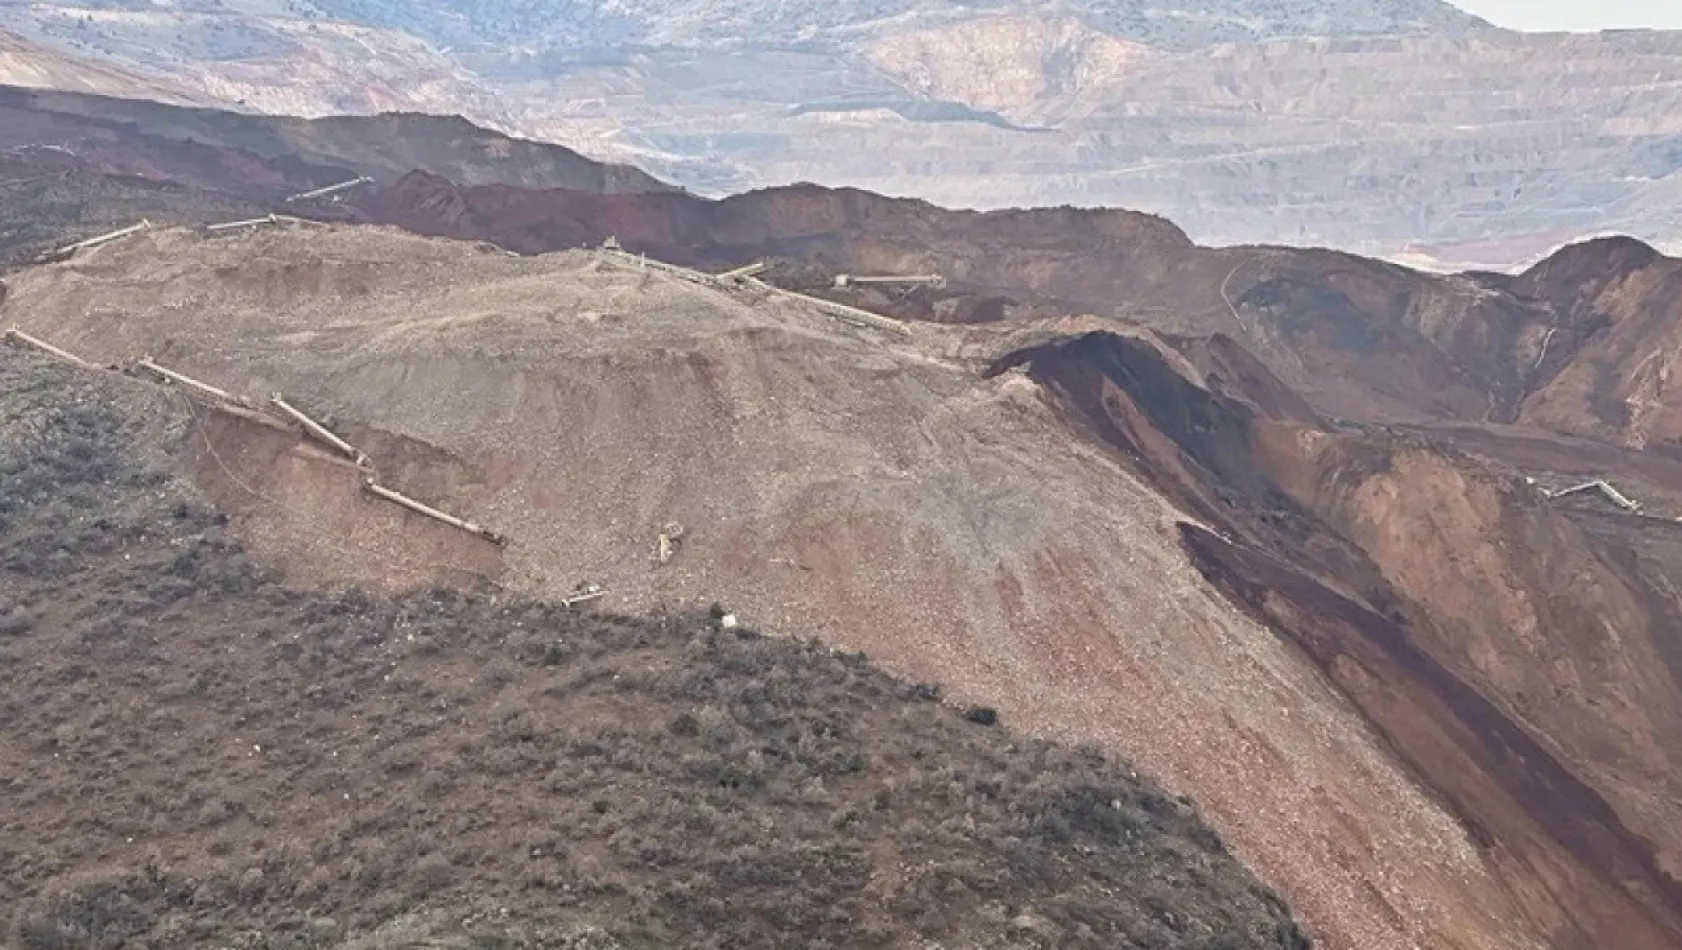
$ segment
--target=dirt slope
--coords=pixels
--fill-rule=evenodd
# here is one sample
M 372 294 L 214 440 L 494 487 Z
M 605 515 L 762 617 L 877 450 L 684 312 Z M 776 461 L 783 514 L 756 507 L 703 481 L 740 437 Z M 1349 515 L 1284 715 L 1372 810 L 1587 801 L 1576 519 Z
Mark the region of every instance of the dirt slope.
M 1 318 L 104 362 L 150 354 L 236 392 L 285 392 L 352 438 L 396 484 L 511 535 L 500 583 L 519 591 L 566 593 L 582 581 L 606 584 L 612 609 L 704 604 L 720 594 L 755 623 L 813 631 L 916 679 L 944 682 L 958 698 L 996 703 L 1011 721 L 1041 732 L 1105 743 L 1199 803 L 1239 855 L 1286 894 L 1328 948 L 1542 947 L 1541 933 L 1462 824 L 1418 787 L 1382 740 L 1295 647 L 1235 610 L 1181 551 L 1178 511 L 1106 447 L 1079 440 L 1025 374 L 979 379 L 980 368 L 1014 344 L 986 328 L 920 328 L 903 344 L 848 328 L 809 308 L 722 292 L 584 251 L 531 258 L 380 230 L 292 229 L 208 241 L 183 232 L 153 233 L 18 275 Z M 340 513 L 329 504 L 297 509 L 256 498 L 234 520 L 255 553 L 301 580 L 344 574 L 298 526 L 324 531 Z M 385 558 L 368 557 L 353 575 L 371 583 L 404 581 Z M 685 528 L 675 558 L 655 561 L 655 535 L 673 521 Z
M 397 113 L 369 116 L 337 116 L 310 120 L 181 107 L 162 103 L 53 91 L 0 87 L 0 149 L 20 145 L 54 145 L 78 150 L 90 143 L 115 155 L 132 148 L 163 162 L 177 152 L 216 150 L 246 155 L 250 161 L 289 167 L 302 165 L 337 169 L 342 177 L 318 183 L 324 185 L 362 174 L 392 182 L 413 169 L 423 169 L 464 182 L 494 182 L 540 188 L 568 188 L 591 192 L 669 191 L 669 187 L 629 166 L 596 163 L 562 147 L 513 138 L 455 118 Z M 189 177 L 176 179 L 204 185 L 204 180 Z
M 1625 239 L 1605 239 L 1567 248 L 1508 283 L 1514 291 L 1550 301 L 1563 319 L 1555 340 L 1566 344 L 1552 377 L 1531 396 L 1525 407 L 1524 420 L 1553 430 L 1589 436 L 1676 456 L 1682 453 L 1682 393 L 1670 381 L 1676 366 L 1676 344 L 1682 334 L 1682 261 L 1662 256 L 1645 244 Z
M 788 262 L 822 287 L 834 273 L 942 273 L 952 289 L 938 298 L 861 300 L 910 318 L 965 322 L 1075 312 L 1120 316 L 1175 333 L 1229 335 L 1324 412 L 1340 417 L 1399 422 L 1520 422 L 1643 445 L 1682 441 L 1667 413 L 1665 340 L 1676 333 L 1672 263 L 1633 241 L 1601 241 L 1565 250 L 1520 277 L 1428 275 L 1342 253 L 1282 248 L 1199 248 L 1169 221 L 1139 213 L 1066 209 L 961 213 L 857 191 L 800 186 L 759 191 L 716 202 L 673 193 L 632 170 L 589 162 L 564 149 L 519 142 L 456 120 L 397 115 L 302 122 L 85 96 L 13 90 L 0 96 L 0 147 L 67 148 L 100 171 L 162 179 L 266 204 L 292 192 L 370 173 L 386 185 L 314 211 L 341 214 L 430 234 L 493 242 L 528 254 L 598 243 L 608 235 L 661 259 L 724 266 L 764 257 Z
M 1278 385 L 1264 376 L 1222 380 L 1220 394 L 1189 381 L 1167 352 L 1097 330 L 1019 352 L 1004 365 L 1024 365 L 1094 437 L 1111 445 L 1209 527 L 1186 527 L 1184 540 L 1205 575 L 1315 659 L 1477 840 L 1553 947 L 1674 946 L 1682 936 L 1682 839 L 1676 835 L 1682 791 L 1682 657 L 1674 638 L 1682 626 L 1681 561 L 1645 556 L 1616 532 L 1597 537 L 1531 487 L 1431 441 L 1374 431 L 1331 431 L 1291 407 L 1260 412 Z M 1652 528 L 1682 537 L 1682 527 L 1669 520 Z
M 39 253 L 81 239 L 127 227 L 144 218 L 159 223 L 201 223 L 247 219 L 266 212 L 266 207 L 247 199 L 206 188 L 140 176 L 103 172 L 84 160 L 53 150 L 25 150 L 0 153 L 0 201 L 4 201 L 5 215 L 0 221 L 0 273 Z
M 785 947 L 794 932 L 809 946 L 1307 948 L 1282 904 L 1247 875 L 1188 806 L 1103 754 L 1027 740 L 931 701 L 931 691 L 884 677 L 859 655 L 732 630 L 700 614 L 624 620 L 519 598 L 464 596 L 442 588 L 393 599 L 283 587 L 241 550 L 179 472 L 190 467 L 200 423 L 171 393 L 108 373 L 78 370 L 5 348 L 0 363 L 0 660 L 8 685 L 0 701 L 0 943 L 21 948 L 356 947 Z
M 181 104 L 204 104 L 206 100 L 194 96 L 183 86 L 171 80 L 127 70 L 105 63 L 60 52 L 32 43 L 9 31 L 0 30 L 0 85 L 47 89 L 151 100 Z
M 1003 301 L 1010 316 L 1078 312 L 1119 316 L 1170 332 L 1199 335 L 1228 334 L 1328 415 L 1373 421 L 1515 423 L 1682 453 L 1682 426 L 1670 377 L 1674 341 L 1682 332 L 1682 264 L 1630 239 L 1600 240 L 1566 248 L 1516 278 L 1493 274 L 1431 275 L 1347 254 L 1290 248 L 1201 248 L 1161 218 L 1115 210 L 1045 209 L 978 214 L 853 191 L 802 186 L 755 192 L 715 202 L 684 196 L 597 196 L 456 185 L 435 176 L 415 174 L 356 201 L 366 219 L 430 234 L 488 240 L 527 253 L 598 243 L 606 236 L 663 259 L 732 267 L 757 258 L 793 259 L 816 287 L 836 273 L 943 274 L 957 297 L 976 302 Z M 908 318 L 944 320 L 932 307 L 903 306 Z M 892 310 L 895 302 L 877 298 L 870 305 Z
M 735 266 L 759 258 L 790 258 L 829 274 L 943 274 L 955 292 L 1008 299 L 1039 313 L 1085 312 L 1119 316 L 1174 333 L 1228 333 L 1326 411 L 1346 416 L 1414 421 L 1435 418 L 1512 421 L 1528 389 L 1534 358 L 1556 314 L 1533 300 L 1493 290 L 1470 278 L 1433 276 L 1347 254 L 1282 248 L 1202 249 L 1162 218 L 1116 210 L 1043 209 L 981 213 L 945 210 L 925 203 L 805 186 L 756 192 L 712 202 L 682 195 L 605 197 L 495 187 L 459 187 L 435 176 L 416 174 L 354 201 L 366 219 L 424 233 L 490 241 L 526 253 L 592 244 L 614 234 L 625 246 L 668 260 Z
M 534 259 L 381 233 L 295 231 L 206 241 L 159 234 L 16 277 L 6 319 L 113 361 L 149 352 L 246 393 L 283 389 L 370 449 L 395 481 L 516 537 L 495 563 L 450 546 L 372 551 L 323 540 L 326 523 L 362 512 L 362 499 L 271 466 L 262 447 L 232 455 L 237 481 L 198 470 L 256 550 L 304 579 L 354 576 L 378 585 L 476 577 L 550 594 L 604 581 L 618 605 L 697 604 L 726 589 L 748 614 L 869 650 L 902 671 L 994 697 L 1031 727 L 1104 740 L 1201 801 L 1244 859 L 1280 885 L 1333 947 L 1676 945 L 1679 768 L 1675 646 L 1682 551 L 1674 522 L 1545 498 L 1543 492 L 1606 476 L 1669 519 L 1682 514 L 1682 471 L 1668 454 L 1663 355 L 1674 332 L 1673 263 L 1632 241 L 1599 242 L 1565 250 L 1523 276 L 1432 276 L 1332 252 L 1197 248 L 1164 220 L 1116 211 L 961 213 L 849 191 L 785 188 L 709 204 L 676 194 L 615 196 L 456 185 L 419 173 L 355 199 L 354 215 L 535 252 L 618 237 L 636 251 L 713 266 L 770 258 L 777 282 L 823 289 L 835 273 L 945 273 L 945 290 L 838 295 L 930 324 L 891 346 L 802 307 L 709 290 L 583 252 Z M 1166 343 L 1138 343 L 1161 364 L 1114 356 L 1118 317 L 1148 323 Z M 675 561 L 656 566 L 653 539 L 670 522 L 686 528 Z M 1020 369 L 980 382 L 981 370 L 1014 353 Z M 1035 318 L 1084 309 L 1098 317 L 1048 324 Z M 1177 527 L 1185 511 L 1218 535 Z

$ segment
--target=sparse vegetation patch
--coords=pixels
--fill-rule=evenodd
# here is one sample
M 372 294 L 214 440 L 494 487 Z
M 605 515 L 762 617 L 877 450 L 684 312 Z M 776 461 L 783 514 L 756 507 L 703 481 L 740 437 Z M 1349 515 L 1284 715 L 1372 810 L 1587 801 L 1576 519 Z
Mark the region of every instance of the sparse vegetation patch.
M 394 598 L 292 589 L 266 574 L 226 535 L 222 521 L 167 474 L 170 448 L 184 434 L 170 402 L 135 384 L 1 352 L 0 377 L 0 713 L 0 905 L 9 909 L 6 936 L 20 948 L 611 947 L 1307 947 L 1285 908 L 1232 860 L 1191 809 L 1096 750 L 1060 747 L 1010 734 L 989 708 L 951 709 L 931 686 L 896 682 L 856 655 L 721 624 L 722 612 L 634 618 L 599 616 L 549 603 L 436 589 Z

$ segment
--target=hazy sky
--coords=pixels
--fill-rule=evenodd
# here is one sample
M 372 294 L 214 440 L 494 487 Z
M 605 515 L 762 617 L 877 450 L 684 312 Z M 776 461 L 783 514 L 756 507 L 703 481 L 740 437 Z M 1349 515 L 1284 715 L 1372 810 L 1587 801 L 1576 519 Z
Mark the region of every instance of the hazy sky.
M 1456 5 L 1498 25 L 1520 30 L 1590 30 L 1627 27 L 1642 27 L 1682 29 L 1682 0 L 1449 0 Z

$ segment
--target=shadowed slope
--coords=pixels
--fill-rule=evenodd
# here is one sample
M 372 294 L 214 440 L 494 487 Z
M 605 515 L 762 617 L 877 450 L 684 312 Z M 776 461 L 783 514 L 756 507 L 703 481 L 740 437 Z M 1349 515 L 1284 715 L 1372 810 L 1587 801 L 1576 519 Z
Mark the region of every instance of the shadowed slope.
M 1670 947 L 1682 938 L 1682 839 L 1676 835 L 1682 787 L 1682 653 L 1675 640 L 1682 612 L 1673 584 L 1680 563 L 1653 562 L 1620 539 L 1595 536 L 1527 490 L 1442 446 L 1375 432 L 1330 431 L 1311 418 L 1258 411 L 1246 396 L 1265 406 L 1275 384 L 1263 377 L 1214 393 L 1182 375 L 1158 348 L 1115 334 L 1094 332 L 1011 356 L 1057 396 L 1087 433 L 1111 446 L 1212 529 L 1182 525 L 1183 542 L 1206 577 L 1316 660 L 1476 839 L 1554 947 Z

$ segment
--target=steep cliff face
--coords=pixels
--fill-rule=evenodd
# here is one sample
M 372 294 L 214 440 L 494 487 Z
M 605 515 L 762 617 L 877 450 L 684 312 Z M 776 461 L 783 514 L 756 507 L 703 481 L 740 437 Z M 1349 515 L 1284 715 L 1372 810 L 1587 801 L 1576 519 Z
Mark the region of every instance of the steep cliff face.
M 1164 353 L 1131 339 L 1099 331 L 1016 353 L 1000 366 L 1022 365 L 1056 397 L 1087 435 L 1111 446 L 1203 524 L 1181 527 L 1186 548 L 1211 582 L 1314 658 L 1478 843 L 1524 914 L 1555 947 L 1670 947 L 1682 938 L 1682 837 L 1676 834 L 1682 790 L 1682 657 L 1673 634 L 1682 627 L 1682 602 L 1673 586 L 1682 562 L 1649 559 L 1621 540 L 1597 536 L 1534 491 L 1432 440 L 1329 430 L 1296 412 L 1257 409 L 1272 402 L 1266 377 L 1209 390 L 1180 374 Z
M 1682 390 L 1671 383 L 1672 373 L 1681 370 L 1677 344 L 1682 338 L 1682 262 L 1662 256 L 1648 246 L 1626 239 L 1605 239 L 1567 248 L 1507 284 L 1513 291 L 1549 301 L 1555 313 L 1548 353 L 1539 355 L 1542 378 L 1524 406 L 1523 420 L 1548 429 L 1591 436 L 1674 455 L 1682 452 Z

